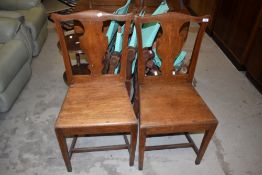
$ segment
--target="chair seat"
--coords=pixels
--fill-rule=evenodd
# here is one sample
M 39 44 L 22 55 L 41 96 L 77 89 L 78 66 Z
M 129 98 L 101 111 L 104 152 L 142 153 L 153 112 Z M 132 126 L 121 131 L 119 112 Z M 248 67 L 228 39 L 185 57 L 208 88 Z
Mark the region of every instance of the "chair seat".
M 217 121 L 216 119 L 205 103 L 195 90 L 190 83 L 178 83 L 174 84 L 165 84 L 143 85 L 140 88 L 140 93 L 141 113 L 140 117 L 141 123 L 141 128 L 154 127 L 177 126 L 185 126 L 197 124 L 201 124 L 216 123 Z
M 62 107 L 58 118 L 56 124 L 56 128 L 68 128 L 102 126 L 104 126 L 136 124 L 136 119 L 131 103 L 130 103 L 128 94 L 124 83 L 119 80 L 115 78 L 110 78 L 105 76 L 101 76 L 98 78 L 93 79 L 85 83 L 77 83 L 73 85 L 69 88 Z

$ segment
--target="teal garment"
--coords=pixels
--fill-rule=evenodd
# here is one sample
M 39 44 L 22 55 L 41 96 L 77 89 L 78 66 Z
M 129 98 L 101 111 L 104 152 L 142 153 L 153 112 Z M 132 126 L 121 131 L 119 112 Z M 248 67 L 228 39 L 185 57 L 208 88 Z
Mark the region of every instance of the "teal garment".
M 153 48 L 152 50 L 154 53 L 155 57 L 153 59 L 154 64 L 159 67 L 161 67 L 161 63 L 162 63 L 160 58 L 158 54 L 157 53 L 156 48 Z
M 119 65 L 115 68 L 114 73 L 114 74 L 118 74 L 120 67 Z
M 180 52 L 180 53 L 176 58 L 173 65 L 175 68 L 179 68 L 182 64 L 184 59 L 185 59 L 187 52 L 183 51 Z
M 121 52 L 122 50 L 123 34 L 125 26 L 126 25 L 123 25 L 121 31 L 122 32 L 118 32 L 116 37 L 115 50 L 117 52 Z M 133 31 L 131 38 L 129 41 L 129 47 L 134 47 L 134 49 L 137 45 L 137 38 L 136 31 L 134 25 L 132 25 Z M 134 62 L 136 61 L 133 61 L 132 66 L 132 75 L 133 73 L 135 68 L 135 64 Z M 114 74 L 118 74 L 120 66 L 119 66 L 115 69 Z M 142 10 L 139 15 L 142 16 L 145 14 L 144 10 L 143 12 Z
M 142 34 L 143 48 L 148 47 L 152 47 L 153 43 L 158 32 L 160 28 L 160 24 L 158 23 L 151 23 L 147 24 L 144 24 L 142 28 Z M 169 8 L 166 2 L 162 2 L 159 6 L 153 13 L 152 15 L 156 15 L 166 13 L 169 9 Z M 129 42 L 129 46 L 132 47 L 136 48 L 137 44 L 137 34 L 135 28 L 134 29 L 131 38 Z M 116 49 L 119 50 L 120 37 L 118 37 L 118 32 L 117 34 L 115 49 L 116 52 Z M 133 62 L 132 65 L 132 75 L 134 72 L 137 58 L 137 54 L 136 57 Z M 115 70 L 115 73 L 116 75 L 119 69 L 119 65 Z M 142 12 L 138 15 L 142 16 L 146 13 Z M 161 65 L 161 61 L 158 57 L 160 63 Z M 123 32 L 123 29 L 122 30 Z M 121 43 L 122 45 L 122 42 Z
M 147 23 L 149 24 L 144 24 L 142 28 L 142 34 L 143 48 L 150 47 L 152 47 L 153 43 L 160 28 L 160 24 L 158 23 Z M 169 10 L 169 8 L 166 2 L 162 2 L 158 8 L 156 9 L 152 15 L 157 15 L 165 13 Z
M 137 53 L 135 57 L 135 58 L 132 63 L 132 74 L 134 74 L 135 70 L 135 68 L 137 60 Z
M 119 25 L 118 24 L 116 21 L 111 21 L 111 22 L 107 31 L 106 35 L 108 38 L 108 44 L 110 44 L 114 36 L 114 35 L 116 32 Z M 122 7 L 118 9 L 114 12 L 114 14 L 123 15 L 121 14 L 125 14 L 129 11 L 128 10 L 131 0 L 128 0 L 126 4 Z
M 122 50 L 123 36 L 125 28 L 125 26 L 124 24 L 121 28 L 121 32 L 117 32 L 116 37 L 115 47 L 114 51 L 119 52 L 123 51 Z
M 185 51 L 181 51 L 177 57 L 176 58 L 173 64 L 174 68 L 179 68 L 182 64 L 186 56 L 187 52 Z M 155 54 L 154 53 L 155 57 L 153 59 L 154 64 L 159 67 L 161 67 L 162 62 L 158 54 L 157 53 L 156 48 L 152 49 L 152 50 Z
M 135 27 L 134 27 L 132 35 L 129 43 L 129 47 L 131 47 L 136 48 L 137 44 L 137 36 Z
M 151 23 L 149 24 L 144 24 L 142 27 L 142 36 L 143 48 L 149 46 L 147 47 L 152 47 L 154 41 L 160 26 L 158 23 Z M 162 2 L 159 6 L 153 13 L 152 15 L 156 15 L 166 13 L 169 9 L 169 8 L 166 2 Z M 132 47 L 136 48 L 137 46 L 137 36 L 136 29 L 134 28 L 129 44 L 130 47 Z M 135 66 L 137 61 L 137 53 L 132 64 L 132 74 L 133 74 L 135 70 Z M 143 16 L 144 16 L 145 12 L 142 12 L 138 15 Z M 161 59 L 160 62 L 161 64 Z
M 137 35 L 135 27 L 134 26 L 133 32 L 131 38 L 129 42 L 129 47 L 131 47 L 136 48 L 137 46 Z M 141 11 L 139 15 L 140 16 L 144 16 L 145 12 L 146 11 Z
M 114 51 L 117 52 L 121 53 L 122 52 L 123 36 L 125 28 L 125 26 L 124 24 L 121 28 L 121 32 L 117 32 L 116 37 L 115 47 Z M 116 69 L 115 67 L 114 74 L 118 74 L 120 66 L 118 65 Z

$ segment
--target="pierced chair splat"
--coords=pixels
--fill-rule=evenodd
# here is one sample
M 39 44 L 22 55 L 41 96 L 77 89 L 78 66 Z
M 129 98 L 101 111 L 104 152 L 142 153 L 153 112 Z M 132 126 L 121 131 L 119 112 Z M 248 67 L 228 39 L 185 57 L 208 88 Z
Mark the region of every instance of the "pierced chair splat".
M 154 16 L 135 17 L 135 23 L 138 40 L 138 75 L 139 89 L 137 93 L 138 98 L 139 114 L 139 169 L 143 170 L 144 152 L 154 150 L 178 148 L 192 147 L 197 155 L 195 163 L 199 164 L 203 156 L 216 128 L 218 121 L 192 85 L 196 65 L 201 43 L 205 30 L 209 16 L 199 17 L 195 17 L 178 13 L 172 12 Z M 143 36 L 142 28 L 143 24 L 155 22 L 161 24 L 161 34 L 156 41 L 156 51 L 161 61 L 161 74 L 157 76 L 147 76 L 146 73 L 143 49 Z M 193 47 L 189 66 L 186 74 L 174 74 L 174 63 L 181 52 L 184 43 L 187 37 L 183 31 L 183 26 L 188 25 L 189 22 L 198 23 L 200 27 L 195 39 Z M 167 145 L 146 146 L 146 137 L 162 135 L 169 135 L 171 134 L 185 134 L 188 143 L 173 144 Z M 204 132 L 204 136 L 200 148 L 197 148 L 189 133 Z
M 129 163 L 131 167 L 134 163 L 137 132 L 137 120 L 135 115 L 125 86 L 127 49 L 130 26 L 133 19 L 133 14 L 120 15 L 116 15 L 94 10 L 63 15 L 55 14 L 52 17 L 54 20 L 59 38 L 65 66 L 69 87 L 55 125 L 55 130 L 57 138 L 66 167 L 68 171 L 73 171 L 70 160 L 73 153 L 78 153 L 96 151 L 127 149 L 129 150 Z M 61 23 L 68 20 L 76 20 L 81 24 L 83 32 L 79 38 L 80 46 L 88 59 L 90 75 L 74 75 L 69 60 L 69 56 L 62 28 Z M 103 74 L 103 59 L 107 49 L 108 44 L 108 40 L 102 28 L 105 21 L 113 21 L 119 21 L 125 25 L 123 36 L 122 55 L 120 62 L 120 73 L 116 75 L 112 74 Z M 125 144 L 95 147 L 76 148 L 75 145 L 78 137 L 96 136 L 97 135 L 124 135 Z M 74 138 L 69 150 L 66 141 L 67 138 Z M 127 138 L 126 134 L 130 134 L 130 142 Z

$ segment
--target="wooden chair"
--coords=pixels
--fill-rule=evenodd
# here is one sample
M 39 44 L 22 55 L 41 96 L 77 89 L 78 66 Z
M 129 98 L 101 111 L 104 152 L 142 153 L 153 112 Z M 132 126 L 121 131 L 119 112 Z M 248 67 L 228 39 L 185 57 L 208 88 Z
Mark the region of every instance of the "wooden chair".
M 138 39 L 138 75 L 139 89 L 138 93 L 139 103 L 139 117 L 140 121 L 139 132 L 139 170 L 143 170 L 144 151 L 178 148 L 192 147 L 197 155 L 195 163 L 199 164 L 209 143 L 218 123 L 217 119 L 215 117 L 192 85 L 193 78 L 202 38 L 210 16 L 199 17 L 195 17 L 172 12 L 156 16 L 135 17 L 135 22 Z M 145 76 L 145 62 L 143 56 L 141 26 L 146 23 L 150 23 L 153 22 L 159 22 L 162 28 L 162 33 L 156 42 L 156 49 L 161 59 L 162 63 L 160 76 Z M 187 37 L 182 29 L 189 22 L 199 23 L 200 27 L 197 35 L 192 53 L 191 60 L 187 74 L 178 74 L 174 75 L 174 59 L 180 52 L 184 42 Z M 177 134 L 181 134 L 185 134 L 188 141 L 188 143 L 151 146 L 146 146 L 146 138 L 151 136 Z M 200 148 L 198 149 L 189 134 L 192 132 L 204 132 L 204 136 Z
M 65 15 L 53 14 L 52 18 L 54 19 L 62 50 L 69 87 L 55 125 L 55 130 L 65 164 L 68 171 L 72 171 L 70 160 L 73 153 L 110 150 L 128 149 L 130 156 L 130 167 L 134 164 L 135 151 L 137 134 L 137 121 L 131 105 L 125 84 L 126 70 L 126 64 L 128 37 L 131 22 L 133 19 L 133 14 L 121 15 L 114 15 L 98 11 L 86 11 Z M 102 75 L 103 63 L 103 58 L 106 52 L 108 44 L 108 40 L 103 29 L 103 23 L 110 20 L 119 21 L 125 24 L 125 28 L 123 46 L 123 50 L 121 60 L 121 67 L 120 74 L 116 75 L 112 74 Z M 61 22 L 75 20 L 80 22 L 83 28 L 84 33 L 79 38 L 80 42 L 80 46 L 88 58 L 89 68 L 92 74 L 88 75 L 73 75 L 67 48 L 64 37 L 64 34 L 61 26 Z M 77 137 L 83 136 L 104 135 L 116 135 L 131 134 L 131 140 L 130 145 L 126 136 L 124 135 L 124 139 L 126 144 L 118 145 L 95 147 L 75 148 Z M 74 137 L 69 150 L 66 141 L 70 137 Z

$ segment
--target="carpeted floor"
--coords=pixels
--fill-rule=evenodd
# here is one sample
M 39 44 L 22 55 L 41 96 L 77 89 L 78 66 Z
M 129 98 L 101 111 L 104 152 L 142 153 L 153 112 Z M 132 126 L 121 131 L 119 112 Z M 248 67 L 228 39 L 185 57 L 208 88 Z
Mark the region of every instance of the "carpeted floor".
M 262 153 L 260 149 L 262 145 L 262 96 L 246 78 L 244 74 L 237 71 L 213 41 L 206 35 L 203 42 L 196 71 L 197 90 L 215 114 L 220 123 L 203 159 L 200 165 L 196 166 L 194 163 L 195 155 L 192 149 L 164 150 L 145 153 L 144 171 L 138 171 L 137 154 L 134 167 L 129 167 L 127 150 L 77 154 L 73 155 L 72 160 L 73 172 L 69 174 L 85 174 L 108 175 L 127 174 L 138 175 L 145 174 L 152 175 L 177 174 L 190 175 L 194 174 L 209 175 L 262 175 Z M 7 175 L 21 174 L 30 175 L 56 175 L 67 174 L 54 132 L 54 124 L 67 89 L 61 76 L 64 70 L 62 58 L 57 49 L 57 37 L 52 25 L 49 25 L 49 36 L 39 56 L 34 59 L 32 64 L 33 72 L 31 79 L 9 112 L 0 114 L 0 174 Z M 92 145 L 107 144 L 114 142 L 123 142 L 122 137 L 101 137 L 95 138 L 81 139 L 78 144 L 82 145 L 88 143 Z M 183 140 L 183 137 L 150 138 L 148 144 L 161 143 L 169 143 Z M 193 138 L 198 145 L 202 139 L 202 134 L 194 134 Z

